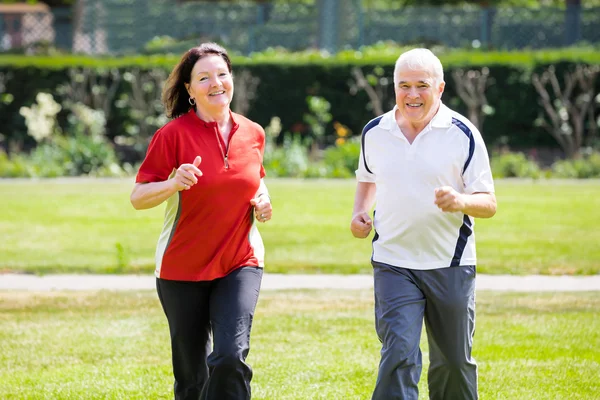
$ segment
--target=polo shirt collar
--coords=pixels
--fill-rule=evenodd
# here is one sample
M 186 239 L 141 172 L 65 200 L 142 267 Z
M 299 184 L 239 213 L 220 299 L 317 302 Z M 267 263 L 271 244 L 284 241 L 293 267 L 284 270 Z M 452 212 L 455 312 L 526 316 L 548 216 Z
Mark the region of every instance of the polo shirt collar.
M 239 126 L 239 124 L 236 119 L 237 115 L 233 112 L 230 109 L 230 116 L 232 123 L 232 132 L 238 128 Z
M 452 111 L 446 106 L 441 101 L 438 111 L 434 116 L 432 120 L 428 125 L 429 127 L 434 128 L 449 128 L 452 124 Z M 397 108 L 396 104 L 392 110 L 384 114 L 379 124 L 379 127 L 391 131 L 396 125 L 395 115 Z M 423 130 L 427 130 L 427 126 L 426 128 Z
M 392 110 L 384 114 L 379 124 L 379 127 L 391 131 L 397 124 L 396 125 L 395 114 L 397 109 L 397 105 L 395 105 Z
M 204 127 L 209 128 L 214 128 L 217 124 L 215 121 L 209 122 L 203 120 L 196 114 L 195 110 L 192 106 L 189 111 L 189 114 L 192 114 Z M 229 111 L 230 117 L 232 121 L 232 131 L 235 130 L 239 127 L 239 123 L 237 121 L 237 115 L 230 110 Z
M 432 128 L 449 128 L 452 124 L 452 111 L 446 106 L 441 102 L 438 112 L 434 116 L 430 124 Z

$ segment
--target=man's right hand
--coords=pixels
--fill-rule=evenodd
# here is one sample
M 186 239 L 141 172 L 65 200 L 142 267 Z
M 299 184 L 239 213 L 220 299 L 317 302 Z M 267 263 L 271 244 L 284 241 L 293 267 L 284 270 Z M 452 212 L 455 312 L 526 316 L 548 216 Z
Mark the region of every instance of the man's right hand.
M 171 179 L 173 179 L 174 185 L 177 191 L 188 190 L 199 181 L 197 177 L 199 177 L 203 175 L 201 171 L 198 167 L 201 162 L 201 157 L 197 155 L 192 164 L 187 163 L 180 166 L 177 170 L 175 176 Z
M 369 234 L 371 232 L 373 223 L 369 216 L 366 212 L 362 212 L 354 215 L 351 222 L 350 228 L 352 233 L 354 237 L 359 238 L 366 238 Z

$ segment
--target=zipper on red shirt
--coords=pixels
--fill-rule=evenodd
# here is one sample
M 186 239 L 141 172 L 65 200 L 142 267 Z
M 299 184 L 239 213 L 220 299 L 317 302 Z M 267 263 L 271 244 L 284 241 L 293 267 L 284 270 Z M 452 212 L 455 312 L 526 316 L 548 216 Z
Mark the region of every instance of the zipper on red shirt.
M 221 139 L 219 132 L 215 129 L 216 138 L 218 143 L 218 145 L 224 161 L 225 169 L 229 169 L 228 154 L 229 150 L 229 146 L 227 146 L 226 151 L 224 153 L 223 148 L 221 142 L 222 137 Z
M 228 155 L 232 140 L 234 132 L 236 131 L 239 125 L 235 124 L 234 124 L 231 129 L 229 137 L 229 143 L 226 145 L 226 149 L 224 153 L 223 148 L 221 142 L 221 141 L 225 142 L 224 141 L 218 130 L 218 126 L 215 130 L 215 132 L 218 144 L 224 161 L 225 169 L 228 170 L 229 168 L 229 164 Z

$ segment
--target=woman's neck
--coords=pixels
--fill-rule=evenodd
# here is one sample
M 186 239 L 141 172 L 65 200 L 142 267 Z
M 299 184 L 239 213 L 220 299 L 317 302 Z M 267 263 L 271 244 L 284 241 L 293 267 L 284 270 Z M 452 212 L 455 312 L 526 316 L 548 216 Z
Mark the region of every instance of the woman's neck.
M 196 113 L 200 119 L 206 122 L 216 122 L 220 126 L 226 125 L 229 121 L 230 117 L 230 111 L 228 107 L 219 110 L 210 112 L 196 108 Z
M 220 132 L 226 144 L 228 143 L 229 136 L 232 126 L 231 117 L 229 108 L 222 109 L 218 112 L 208 113 L 210 112 L 204 112 L 197 108 L 196 113 L 200 119 L 206 122 L 216 122 L 219 128 L 219 132 Z

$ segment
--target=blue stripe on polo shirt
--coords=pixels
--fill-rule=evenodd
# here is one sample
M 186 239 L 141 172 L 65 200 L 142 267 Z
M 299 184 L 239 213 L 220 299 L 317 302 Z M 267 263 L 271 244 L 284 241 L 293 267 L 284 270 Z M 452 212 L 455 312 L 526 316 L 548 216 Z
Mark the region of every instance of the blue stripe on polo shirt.
M 365 137 L 368 132 L 374 127 L 378 125 L 383 116 L 384 115 L 382 115 L 370 121 L 364 128 L 362 132 L 361 140 L 361 144 L 363 157 L 363 161 L 365 168 L 368 172 L 372 174 L 372 172 L 369 168 L 366 162 L 365 149 Z
M 453 117 L 451 122 L 464 132 L 469 140 L 469 154 L 463 168 L 463 175 L 466 170 L 472 158 L 474 153 L 475 145 L 474 138 L 472 132 L 466 124 L 459 120 Z
M 460 266 L 460 262 L 466 246 L 468 238 L 473 232 L 472 223 L 468 215 L 465 214 L 463 218 L 463 223 L 459 231 L 459 237 L 456 244 L 454 255 L 451 262 L 450 267 L 455 267 Z
M 377 231 L 374 227 L 374 223 L 376 211 L 375 209 L 373 212 L 373 220 L 372 220 L 374 231 L 374 236 L 372 240 L 372 251 L 371 260 L 373 263 L 374 255 L 374 246 L 375 242 L 379 239 L 379 235 Z
M 374 229 L 375 232 L 372 242 L 372 243 L 376 242 L 379 238 L 379 235 L 376 229 Z M 373 220 L 372 218 L 373 228 L 374 228 L 374 223 L 376 212 L 376 210 L 374 210 L 373 213 Z M 373 252 L 374 254 L 374 251 Z

